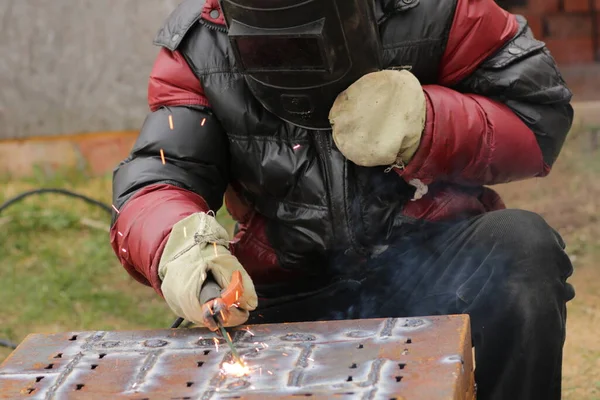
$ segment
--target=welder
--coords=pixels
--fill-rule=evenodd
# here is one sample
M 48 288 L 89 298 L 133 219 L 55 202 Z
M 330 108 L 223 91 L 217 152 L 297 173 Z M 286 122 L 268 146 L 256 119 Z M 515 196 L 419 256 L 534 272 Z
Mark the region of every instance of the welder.
M 199 293 L 207 280 L 227 288 L 234 271 L 241 271 L 244 290 L 230 314 L 221 321 L 228 327 L 250 323 L 470 314 L 476 358 L 476 378 L 479 399 L 560 399 L 562 352 L 565 336 L 566 304 L 575 294 L 567 279 L 573 271 L 561 237 L 537 213 L 507 209 L 491 185 L 546 176 L 557 158 L 572 123 L 571 95 L 544 43 L 535 39 L 524 18 L 504 11 L 492 0 L 186 0 L 172 13 L 154 40 L 160 49 L 149 80 L 149 113 L 130 155 L 114 172 L 114 216 L 110 242 L 126 270 L 137 280 L 154 288 L 178 316 L 203 325 Z M 224 200 L 237 225 L 232 238 L 215 217 Z

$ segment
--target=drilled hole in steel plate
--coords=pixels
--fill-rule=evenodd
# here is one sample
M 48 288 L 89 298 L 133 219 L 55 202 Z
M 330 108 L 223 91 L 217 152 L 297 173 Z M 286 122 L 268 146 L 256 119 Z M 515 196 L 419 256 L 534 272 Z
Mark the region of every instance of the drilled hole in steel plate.
M 55 364 L 49 364 L 43 369 L 53 369 L 54 365 Z
M 167 341 L 159 339 L 149 339 L 151 340 L 147 340 L 142 344 L 146 347 L 155 348 L 163 347 L 167 345 L 168 343 Z
M 204 364 L 204 362 L 202 361 L 198 361 L 197 363 L 197 367 L 202 367 Z
M 412 339 L 411 338 L 407 338 L 405 342 L 407 344 L 411 344 L 412 343 Z
M 108 354 L 104 353 L 100 353 L 98 358 L 101 359 L 102 359 Z
M 289 333 L 279 338 L 281 339 L 279 340 L 285 341 L 298 342 L 311 341 L 315 341 L 316 337 L 313 335 L 301 333 Z
M 62 358 L 63 354 L 64 353 L 58 353 L 58 354 L 53 357 L 53 358 L 58 359 Z
M 400 363 L 398 364 L 399 368 L 399 369 L 403 370 L 406 366 L 406 364 L 404 363 Z
M 74 335 L 68 340 L 72 341 L 76 341 L 78 337 L 78 335 Z
M 204 350 L 203 354 L 206 355 L 208 355 L 210 352 L 210 350 Z
M 347 376 L 349 377 L 345 380 L 348 382 L 352 382 L 353 381 L 353 377 L 351 376 Z
M 85 385 L 86 384 L 76 384 L 76 386 L 75 390 L 78 391 L 83 389 Z
M 305 393 L 301 394 L 293 394 L 292 397 L 311 397 L 314 395 L 311 393 Z
M 251 385 L 251 383 L 245 380 L 239 380 L 237 381 L 232 383 L 227 386 L 227 389 L 232 390 L 237 390 L 246 389 L 250 387 Z
M 404 322 L 401 326 L 401 327 L 408 328 L 414 328 L 419 327 L 423 325 L 425 325 L 426 322 L 424 320 L 420 319 L 408 319 L 404 321 Z
M 357 368 L 357 364 L 355 363 L 353 363 L 349 368 L 353 369 Z
M 37 389 L 33 388 L 28 388 L 27 390 L 27 394 L 31 394 Z
M 98 366 L 98 364 L 92 364 L 91 367 L 92 370 L 95 370 Z
M 44 376 L 40 376 L 36 377 L 36 383 L 37 383 L 44 379 Z
M 192 387 L 194 384 L 194 382 L 186 382 L 186 387 Z
M 196 342 L 196 346 L 197 345 L 201 347 L 209 347 L 214 348 L 216 342 L 219 346 L 223 345 L 227 345 L 227 343 L 224 338 L 220 338 L 213 337 L 215 338 L 205 339 L 201 339 Z
M 364 347 L 364 345 L 362 344 L 360 344 L 356 347 L 359 349 L 363 349 Z
M 401 382 L 403 378 L 403 376 L 396 376 L 395 378 L 396 382 Z
M 373 336 L 373 334 L 372 332 L 364 331 L 352 331 L 347 334 L 348 337 L 355 338 L 365 338 Z

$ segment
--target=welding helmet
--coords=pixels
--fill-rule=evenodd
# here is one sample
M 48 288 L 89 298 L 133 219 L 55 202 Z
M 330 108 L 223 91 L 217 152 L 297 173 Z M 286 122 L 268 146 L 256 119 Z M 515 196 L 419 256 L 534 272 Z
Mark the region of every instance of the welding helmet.
M 330 129 L 328 114 L 338 94 L 364 75 L 381 69 L 381 48 L 377 24 L 374 17 L 374 0 L 219 0 L 228 29 L 228 36 L 239 71 L 243 74 L 252 93 L 267 110 L 284 120 L 301 127 L 320 130 Z

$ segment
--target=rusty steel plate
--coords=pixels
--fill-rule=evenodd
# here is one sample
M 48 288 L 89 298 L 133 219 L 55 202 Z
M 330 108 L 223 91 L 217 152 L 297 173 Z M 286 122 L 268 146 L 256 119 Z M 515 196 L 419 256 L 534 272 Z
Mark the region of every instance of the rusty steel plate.
M 467 315 L 417 318 L 382 319 L 259 325 L 230 330 L 235 345 L 251 371 L 247 376 L 238 377 L 222 372 L 223 364 L 231 361 L 231 355 L 224 341 L 204 329 L 177 329 L 150 331 L 86 332 L 28 336 L 0 367 L 0 398 L 19 399 L 180 399 L 296 399 L 300 398 L 321 399 L 474 399 L 474 379 L 469 320 Z

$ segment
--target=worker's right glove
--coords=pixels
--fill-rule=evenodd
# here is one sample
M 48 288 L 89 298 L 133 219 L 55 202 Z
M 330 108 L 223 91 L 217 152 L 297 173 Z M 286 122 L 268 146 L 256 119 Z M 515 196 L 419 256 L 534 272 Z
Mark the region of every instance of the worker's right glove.
M 225 326 L 237 326 L 246 322 L 249 316 L 249 312 L 257 307 L 258 300 L 252 280 L 237 259 L 228 251 L 229 237 L 225 229 L 219 224 L 215 218 L 205 213 L 196 213 L 187 217 L 174 225 L 162 255 L 159 266 L 159 276 L 162 281 L 161 289 L 167 303 L 175 314 L 200 326 L 204 326 L 202 308 L 199 298 L 202 286 L 210 272 L 216 282 L 222 289 L 228 286 L 235 271 L 241 271 L 244 290 L 238 300 L 239 308 L 231 307 L 230 315 L 225 322 Z
M 384 70 L 368 74 L 359 79 L 338 96 L 331 109 L 329 116 L 332 127 L 333 138 L 337 147 L 346 158 L 358 165 L 366 167 L 382 166 L 401 167 L 410 162 L 419 147 L 426 120 L 426 97 L 419 81 L 413 74 L 407 71 Z

